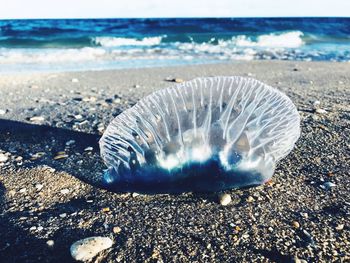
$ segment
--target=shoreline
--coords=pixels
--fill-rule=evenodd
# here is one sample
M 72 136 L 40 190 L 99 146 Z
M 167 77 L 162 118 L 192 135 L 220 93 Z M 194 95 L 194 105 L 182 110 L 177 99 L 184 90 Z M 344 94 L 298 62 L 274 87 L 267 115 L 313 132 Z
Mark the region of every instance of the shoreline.
M 350 261 L 350 254 L 347 248 L 350 243 L 350 226 L 347 219 L 350 214 L 349 191 L 350 179 L 347 163 L 350 117 L 350 63 L 338 62 L 266 61 L 241 61 L 236 63 L 116 70 L 49 73 L 0 76 L 0 155 L 5 155 L 7 160 L 0 165 L 0 233 L 3 238 L 0 242 L 0 257 L 7 262 L 19 261 L 72 262 L 68 248 L 74 241 L 94 235 L 110 236 L 114 241 L 112 248 L 99 254 L 96 260 L 103 262 L 165 261 L 196 261 L 204 262 L 223 261 L 254 262 L 295 262 L 297 258 L 311 262 Z M 297 107 L 301 118 L 302 135 L 291 154 L 279 162 L 271 183 L 247 189 L 235 189 L 225 192 L 231 195 L 233 202 L 227 206 L 220 206 L 217 193 L 168 195 L 143 195 L 112 193 L 97 187 L 102 172 L 105 167 L 99 155 L 98 142 L 101 134 L 112 118 L 133 105 L 141 98 L 154 91 L 175 84 L 165 79 L 176 79 L 189 80 L 197 76 L 237 75 L 255 78 L 285 93 Z M 323 113 L 315 112 L 314 101 L 319 101 Z M 55 241 L 52 247 L 45 243 L 50 240 Z M 122 230 L 117 233 L 113 232 L 115 226 Z M 327 182 L 335 185 L 327 189 Z

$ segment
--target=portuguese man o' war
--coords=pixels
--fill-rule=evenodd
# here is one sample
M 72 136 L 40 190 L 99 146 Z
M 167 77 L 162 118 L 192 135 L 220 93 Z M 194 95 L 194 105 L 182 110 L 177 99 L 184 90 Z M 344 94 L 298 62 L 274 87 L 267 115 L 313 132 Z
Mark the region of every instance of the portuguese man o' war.
M 238 77 L 202 77 L 154 92 L 140 100 L 136 105 L 117 116 L 108 126 L 100 141 L 101 155 L 108 168 L 103 177 L 107 188 L 113 191 L 122 192 L 132 191 L 150 193 L 161 193 L 215 191 L 263 184 L 272 177 L 277 162 L 290 153 L 300 135 L 300 118 L 296 108 L 292 102 L 285 94 L 252 78 Z

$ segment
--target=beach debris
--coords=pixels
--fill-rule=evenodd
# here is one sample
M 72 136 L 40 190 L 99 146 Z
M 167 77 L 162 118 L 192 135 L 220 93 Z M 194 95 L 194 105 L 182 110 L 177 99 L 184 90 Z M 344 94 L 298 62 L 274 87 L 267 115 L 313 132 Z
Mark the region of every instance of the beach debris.
M 6 114 L 7 111 L 6 110 L 0 109 L 0 115 L 2 115 Z
M 73 83 L 78 83 L 80 81 L 76 78 L 72 78 L 71 81 Z
M 222 206 L 226 206 L 231 203 L 232 199 L 231 200 L 231 195 L 230 195 L 226 193 L 219 196 L 220 205 L 221 204 Z
M 40 123 L 44 121 L 46 119 L 42 116 L 33 116 L 35 117 L 31 117 L 30 120 L 32 122 L 36 123 Z
M 96 237 L 91 237 L 87 238 L 77 241 L 71 245 L 70 250 L 71 255 L 75 260 L 80 261 L 86 261 L 90 260 L 96 256 L 99 253 L 104 250 L 109 248 L 113 245 L 113 241 L 110 238 L 106 237 L 98 236 L 94 236 Z
M 196 79 L 158 91 L 144 98 L 131 108 L 118 115 L 108 126 L 100 141 L 101 156 L 109 169 L 104 173 L 104 180 L 111 190 L 133 192 L 148 191 L 152 192 L 217 191 L 265 183 L 274 173 L 275 163 L 287 155 L 293 148 L 300 135 L 300 118 L 296 107 L 286 95 L 275 89 L 251 78 L 239 77 L 208 77 Z M 221 141 L 211 139 L 213 134 Z M 253 196 L 246 201 L 255 201 Z M 269 143 L 272 139 L 274 144 Z
M 329 190 L 337 185 L 331 182 L 327 181 L 328 182 L 325 182 L 320 186 L 322 189 Z

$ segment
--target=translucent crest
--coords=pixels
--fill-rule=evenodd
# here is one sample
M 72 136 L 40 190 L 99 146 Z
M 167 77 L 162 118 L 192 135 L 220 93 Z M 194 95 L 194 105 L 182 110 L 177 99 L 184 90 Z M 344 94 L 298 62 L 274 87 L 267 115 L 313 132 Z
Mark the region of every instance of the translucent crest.
M 287 155 L 292 149 L 300 134 L 300 119 L 296 107 L 286 95 L 254 79 L 241 77 L 204 77 L 185 82 L 153 93 L 140 100 L 137 104 L 116 117 L 109 125 L 100 141 L 101 155 L 108 168 L 103 178 L 108 188 L 115 191 L 164 192 L 205 191 L 215 191 L 264 183 L 273 175 L 276 162 Z

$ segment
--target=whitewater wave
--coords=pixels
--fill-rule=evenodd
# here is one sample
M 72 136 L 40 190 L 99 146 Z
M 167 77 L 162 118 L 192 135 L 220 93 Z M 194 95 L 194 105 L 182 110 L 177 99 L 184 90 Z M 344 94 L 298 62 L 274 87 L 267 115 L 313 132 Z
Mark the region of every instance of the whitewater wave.
M 156 37 L 147 37 L 140 39 L 131 38 L 113 37 L 98 37 L 92 38 L 92 42 L 97 45 L 99 45 L 103 47 L 108 47 L 129 46 L 150 46 L 159 45 L 161 42 L 163 37 L 166 37 L 164 36 L 158 36 Z
M 241 35 L 233 37 L 231 41 L 225 41 L 219 40 L 220 45 L 224 46 L 228 44 L 232 44 L 239 47 L 253 47 L 276 48 L 297 48 L 305 44 L 302 38 L 304 34 L 300 31 L 293 31 L 289 32 L 283 33 L 276 34 L 278 33 L 273 33 L 265 35 L 260 35 L 254 41 L 252 38 L 245 35 Z

